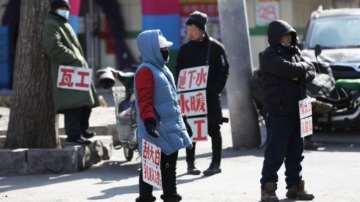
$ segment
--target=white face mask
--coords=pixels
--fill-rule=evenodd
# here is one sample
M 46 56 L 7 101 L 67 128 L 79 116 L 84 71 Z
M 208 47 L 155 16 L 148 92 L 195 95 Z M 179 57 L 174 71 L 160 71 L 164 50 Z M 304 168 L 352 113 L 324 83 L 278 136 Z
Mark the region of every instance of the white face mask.
M 67 10 L 58 10 L 58 14 L 63 17 L 67 19 L 69 18 L 69 11 Z

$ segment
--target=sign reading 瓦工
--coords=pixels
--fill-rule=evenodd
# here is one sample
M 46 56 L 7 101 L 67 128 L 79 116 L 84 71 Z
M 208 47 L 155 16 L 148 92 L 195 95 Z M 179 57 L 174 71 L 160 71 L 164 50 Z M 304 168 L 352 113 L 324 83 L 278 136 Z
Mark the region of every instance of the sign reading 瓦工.
M 208 72 L 208 66 L 199 66 L 197 67 L 187 68 L 180 71 L 179 75 L 177 88 L 178 94 L 178 102 L 183 113 L 188 117 L 188 121 L 194 134 L 192 138 L 193 141 L 207 141 L 207 112 L 206 91 Z
M 142 139 L 142 171 L 143 181 L 159 189 L 162 189 L 162 179 L 160 167 L 161 153 L 161 148 L 149 142 L 144 139 Z
M 57 87 L 59 88 L 75 90 L 88 91 L 90 90 L 92 79 L 92 69 L 79 67 L 65 66 L 61 65 L 59 68 L 57 82 Z

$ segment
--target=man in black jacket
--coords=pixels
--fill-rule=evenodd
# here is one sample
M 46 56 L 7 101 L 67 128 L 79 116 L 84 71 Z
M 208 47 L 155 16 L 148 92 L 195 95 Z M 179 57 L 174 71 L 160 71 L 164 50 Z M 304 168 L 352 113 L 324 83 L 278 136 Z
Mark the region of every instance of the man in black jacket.
M 265 202 L 275 202 L 279 201 L 275 193 L 277 186 L 278 177 L 277 172 L 284 161 L 286 172 L 286 182 L 288 191 L 286 195 L 289 198 L 304 200 L 311 200 L 315 197 L 305 191 L 301 173 L 302 169 L 301 163 L 303 159 L 303 140 L 300 133 L 300 123 L 298 102 L 306 97 L 306 84 L 314 79 L 315 75 L 315 66 L 310 62 L 306 62 L 299 52 L 299 50 L 296 46 L 296 31 L 285 21 L 278 20 L 270 23 L 268 30 L 268 41 L 270 45 L 262 54 L 260 64 L 260 68 L 262 75 L 264 96 L 263 111 L 265 118 L 267 133 L 267 147 L 265 151 L 262 173 L 261 184 L 261 200 Z
M 222 139 L 220 130 L 220 126 L 223 121 L 221 103 L 221 93 L 227 81 L 229 66 L 224 46 L 216 40 L 210 37 L 206 31 L 207 15 L 198 11 L 194 11 L 186 22 L 187 31 L 190 41 L 181 46 L 179 52 L 177 59 L 177 64 L 175 68 L 177 79 L 181 70 L 184 69 L 199 66 L 207 65 L 207 57 L 209 47 L 210 51 L 208 61 L 209 67 L 206 94 L 208 114 L 208 133 L 212 140 L 212 161 L 209 168 L 202 173 L 205 175 L 212 175 L 221 172 L 220 165 L 221 159 Z M 193 143 L 193 148 L 190 150 L 186 149 L 186 158 L 188 165 L 188 174 L 200 174 L 200 170 L 197 169 L 194 164 L 195 158 L 195 143 Z

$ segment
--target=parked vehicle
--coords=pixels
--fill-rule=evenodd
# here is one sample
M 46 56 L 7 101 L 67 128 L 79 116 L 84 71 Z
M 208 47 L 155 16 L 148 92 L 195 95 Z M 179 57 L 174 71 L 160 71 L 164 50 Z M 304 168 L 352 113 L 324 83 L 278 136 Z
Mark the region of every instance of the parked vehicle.
M 115 116 L 117 125 L 118 139 L 118 143 L 116 140 L 114 143 L 114 149 L 123 149 L 124 154 L 127 161 L 131 161 L 133 157 L 134 152 L 138 150 L 137 133 L 137 127 L 135 102 L 133 82 L 135 73 L 133 72 L 125 72 L 116 70 L 110 67 L 96 71 L 96 75 L 99 79 L 100 86 L 106 89 L 112 88 L 115 105 Z M 122 86 L 111 87 L 115 85 L 115 78 L 122 83 Z
M 309 97 L 314 98 L 313 107 L 313 126 L 314 132 L 319 131 L 332 131 L 355 130 L 360 130 L 360 79 L 340 79 L 336 80 L 333 76 L 332 69 L 328 62 L 323 61 L 321 56 L 322 52 L 322 47 L 318 43 L 314 48 L 314 57 L 316 61 L 313 62 L 317 70 L 317 74 L 315 78 L 311 83 L 307 84 L 307 93 Z M 262 79 L 260 70 L 255 70 L 250 83 L 251 88 L 251 92 L 255 107 L 258 111 L 259 121 L 263 121 L 262 104 L 263 104 L 262 95 L 263 95 L 262 88 Z
M 313 63 L 317 62 L 314 51 L 316 45 L 320 44 L 322 48 L 322 52 L 319 58 L 330 65 L 334 78 L 336 79 L 360 78 L 360 8 L 353 8 L 335 9 L 323 10 L 321 5 L 317 10 L 312 13 L 309 21 L 302 41 L 299 41 L 299 46 L 302 50 L 302 54 L 310 59 Z
M 315 55 L 317 62 L 315 63 L 318 73 L 313 82 L 307 85 L 308 93 L 309 96 L 316 99 L 316 103 L 314 103 L 313 114 L 313 124 L 314 130 L 324 131 L 347 130 L 356 130 L 360 129 L 360 80 L 356 79 L 339 79 L 335 81 L 333 77 L 331 69 L 328 63 L 322 61 L 320 56 L 322 51 L 321 47 L 319 44 L 315 46 Z

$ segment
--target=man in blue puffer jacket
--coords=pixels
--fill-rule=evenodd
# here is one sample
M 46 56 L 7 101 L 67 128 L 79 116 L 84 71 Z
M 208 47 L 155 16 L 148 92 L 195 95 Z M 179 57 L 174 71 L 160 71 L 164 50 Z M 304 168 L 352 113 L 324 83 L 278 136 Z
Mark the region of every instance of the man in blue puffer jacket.
M 192 147 L 191 139 L 192 131 L 184 116 L 183 118 L 177 100 L 177 96 L 176 87 L 173 76 L 169 69 L 165 65 L 169 59 L 169 52 L 168 47 L 174 44 L 165 39 L 160 30 L 149 30 L 143 32 L 138 35 L 137 40 L 138 47 L 141 53 L 143 63 L 137 69 L 134 82 L 136 103 L 138 130 L 138 143 L 142 146 L 142 140 L 145 139 L 161 148 L 161 169 L 163 193 L 161 197 L 165 202 L 177 202 L 181 200 L 181 196 L 177 194 L 176 181 L 176 164 L 178 156 L 178 150 Z M 139 183 L 139 192 L 140 196 L 136 199 L 136 202 L 152 202 L 157 199 L 152 195 L 153 187 L 143 181 L 142 172 L 140 172 Z M 142 153 L 142 147 L 139 145 L 139 152 Z

